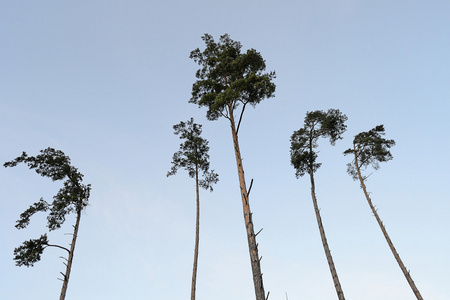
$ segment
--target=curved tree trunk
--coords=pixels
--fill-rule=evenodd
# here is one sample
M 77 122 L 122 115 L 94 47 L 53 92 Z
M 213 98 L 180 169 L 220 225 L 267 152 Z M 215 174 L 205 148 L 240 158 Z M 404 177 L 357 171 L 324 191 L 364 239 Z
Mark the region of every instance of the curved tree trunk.
M 65 298 L 68 286 L 71 269 L 73 260 L 75 246 L 78 233 L 79 226 L 81 215 L 82 209 L 78 207 L 77 211 L 76 224 L 75 222 L 73 236 L 71 245 L 68 258 L 66 267 L 66 271 L 63 275 L 64 278 L 60 296 L 60 300 L 64 300 Z
M 410 275 L 402 261 L 391 240 L 377 212 L 377 211 L 373 205 L 368 193 L 365 185 L 364 180 L 361 174 L 359 165 L 356 150 L 355 153 L 355 164 L 357 172 L 363 191 L 371 209 L 378 223 L 387 242 L 396 260 L 408 282 L 413 291 L 413 292 L 418 300 L 423 300 L 423 299 L 419 291 Z
M 200 211 L 199 190 L 198 168 L 196 164 L 196 219 L 196 225 L 195 246 L 194 255 L 193 272 L 192 276 L 191 295 L 191 300 L 195 300 L 196 287 L 197 267 L 198 263 L 199 241 L 199 221 Z
M 252 220 L 252 214 L 250 208 L 244 173 L 236 128 L 231 103 L 228 107 L 229 111 L 229 118 L 230 122 L 235 153 L 238 172 L 241 196 L 242 198 L 244 219 L 247 235 L 253 278 L 256 300 L 265 300 L 266 298 L 264 289 L 261 269 L 260 264 L 260 258 L 258 252 L 258 245 L 256 242 L 256 237 Z
M 310 171 L 311 189 L 311 194 L 314 206 L 317 221 L 322 241 L 326 256 L 331 273 L 337 294 L 339 300 L 345 300 L 345 299 L 336 270 L 334 264 L 332 257 L 327 241 L 320 214 L 315 193 L 315 187 L 314 178 L 312 170 Z

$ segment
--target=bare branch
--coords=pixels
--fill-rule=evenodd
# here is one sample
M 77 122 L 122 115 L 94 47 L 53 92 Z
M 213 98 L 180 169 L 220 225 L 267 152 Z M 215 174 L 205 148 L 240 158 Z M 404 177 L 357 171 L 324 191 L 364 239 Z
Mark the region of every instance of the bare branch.
M 247 196 L 248 198 L 253 184 L 253 179 L 251 179 L 251 181 L 249 189 L 247 193 Z
M 47 247 L 54 247 L 59 248 L 65 250 L 69 253 L 70 253 L 70 250 L 62 246 L 49 244 L 46 244 Z
M 240 116 L 238 123 L 238 125 L 236 130 L 236 134 L 238 134 L 239 129 L 240 125 L 243 115 L 245 108 L 247 103 L 244 103 Z
M 262 227 L 255 235 L 255 238 L 263 229 Z

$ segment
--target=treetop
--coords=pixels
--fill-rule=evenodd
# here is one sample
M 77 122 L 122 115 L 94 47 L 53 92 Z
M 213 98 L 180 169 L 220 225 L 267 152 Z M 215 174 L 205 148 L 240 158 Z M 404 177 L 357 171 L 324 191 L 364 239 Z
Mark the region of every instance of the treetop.
M 346 129 L 345 121 L 347 120 L 347 116 L 343 114 L 337 109 L 330 109 L 326 112 L 319 110 L 307 112 L 304 122 L 304 126 L 292 134 L 291 139 L 291 163 L 296 170 L 296 176 L 299 177 L 303 176 L 307 173 L 314 173 L 321 165 L 321 163 L 315 162 L 318 156 L 315 150 L 318 146 L 317 142 L 320 137 L 329 138 L 330 144 L 334 145 L 337 140 L 342 139 L 342 135 Z
M 190 53 L 190 58 L 202 67 L 196 71 L 196 75 L 197 81 L 193 84 L 192 91 L 192 96 L 189 102 L 208 107 L 207 116 L 208 120 L 216 120 L 221 116 L 228 118 L 232 112 L 240 103 L 244 105 L 249 104 L 254 106 L 265 98 L 274 97 L 275 85 L 272 81 L 275 77 L 275 72 L 263 73 L 266 68 L 266 64 L 260 53 L 253 49 L 249 49 L 245 53 L 241 53 L 241 43 L 231 39 L 227 33 L 221 36 L 219 42 L 215 42 L 214 38 L 210 34 L 205 34 L 202 38 L 206 45 L 205 50 L 201 51 L 198 47 Z
M 361 132 L 354 137 L 353 144 L 353 148 L 347 149 L 343 155 L 354 154 L 355 158 L 351 163 L 347 164 L 347 172 L 352 176 L 354 180 L 358 179 L 356 168 L 366 168 L 371 165 L 376 171 L 379 167 L 379 162 L 386 162 L 394 158 L 393 157 L 389 149 L 395 145 L 395 141 L 383 138 L 385 131 L 384 125 L 378 125 L 366 132 Z
M 36 173 L 44 177 L 48 177 L 55 181 L 63 179 L 72 171 L 70 164 L 70 158 L 61 151 L 49 147 L 48 149 L 40 150 L 40 154 L 34 157 L 28 156 L 26 152 L 23 152 L 21 156 L 18 157 L 11 161 L 4 163 L 4 167 L 12 167 L 16 166 L 20 163 L 24 163 L 31 169 L 35 169 Z
M 63 184 L 63 186 L 53 198 L 53 202 L 51 204 L 41 198 L 40 201 L 35 203 L 22 213 L 16 225 L 18 229 L 26 228 L 30 221 L 31 216 L 38 212 L 45 212 L 49 210 L 50 212 L 47 218 L 49 230 L 54 230 L 60 228 L 65 221 L 66 215 L 77 210 L 81 210 L 87 206 L 91 188 L 90 184 L 86 185 L 82 184 L 83 176 L 77 169 L 70 164 L 70 158 L 61 151 L 49 148 L 40 151 L 40 154 L 36 156 L 30 156 L 25 152 L 20 156 L 11 161 L 4 163 L 4 167 L 14 167 L 21 163 L 25 163 L 31 170 L 35 170 L 36 173 L 44 177 L 49 177 L 54 181 L 66 179 Z
M 35 156 L 30 156 L 25 152 L 20 156 L 11 161 L 4 163 L 4 167 L 14 167 L 21 163 L 25 163 L 30 169 L 35 171 L 39 175 L 50 178 L 54 181 L 66 179 L 63 184 L 63 186 L 53 198 L 53 202 L 49 203 L 42 198 L 37 202 L 33 204 L 21 214 L 15 225 L 16 229 L 24 229 L 29 225 L 31 217 L 38 212 L 45 212 L 49 211 L 47 218 L 47 226 L 50 231 L 59 229 L 65 221 L 67 215 L 73 212 L 80 214 L 83 209 L 87 206 L 90 194 L 90 184 L 86 185 L 82 184 L 83 176 L 77 169 L 70 164 L 70 158 L 61 151 L 50 148 L 41 150 L 39 155 Z M 69 251 L 67 248 L 56 245 L 49 245 L 46 233 L 37 239 L 30 239 L 14 250 L 14 258 L 17 266 L 24 266 L 31 267 L 41 259 L 41 255 L 46 247 L 52 246 L 61 248 Z
M 167 176 L 175 175 L 180 168 L 187 170 L 190 177 L 194 179 L 201 170 L 204 178 L 199 180 L 199 184 L 202 188 L 213 190 L 212 185 L 218 181 L 218 174 L 214 173 L 214 170 L 209 170 L 210 165 L 209 160 L 209 150 L 208 141 L 201 137 L 202 129 L 202 125 L 195 123 L 193 118 L 192 118 L 186 122 L 181 121 L 179 124 L 173 126 L 174 134 L 179 136 L 184 142 L 180 144 L 180 150 L 174 153 L 173 157 L 171 170 L 167 174 Z

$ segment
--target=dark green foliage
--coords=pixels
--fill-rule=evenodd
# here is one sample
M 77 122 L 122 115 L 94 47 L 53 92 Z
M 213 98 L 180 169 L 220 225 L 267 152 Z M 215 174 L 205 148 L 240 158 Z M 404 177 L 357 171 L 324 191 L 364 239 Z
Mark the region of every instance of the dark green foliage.
M 346 129 L 345 121 L 347 120 L 347 116 L 336 109 L 330 109 L 326 112 L 319 110 L 307 113 L 304 122 L 304 127 L 294 132 L 291 137 L 291 147 L 290 151 L 291 157 L 291 163 L 296 170 L 296 176 L 299 177 L 304 176 L 306 172 L 307 174 L 314 173 L 322 164 L 317 162 L 317 152 L 313 150 L 318 147 L 317 141 L 320 137 L 329 138 L 331 144 L 334 145 L 337 140 L 342 139 L 342 135 Z
M 259 52 L 253 49 L 249 49 L 245 53 L 241 53 L 242 47 L 240 43 L 231 39 L 228 34 L 222 35 L 218 43 L 216 43 L 211 35 L 205 34 L 202 38 L 207 46 L 202 53 L 198 48 L 190 53 L 190 57 L 202 67 L 196 73 L 197 81 L 193 84 L 192 93 L 192 97 L 189 102 L 208 107 L 207 116 L 208 120 L 216 120 L 221 116 L 229 118 L 230 111 L 227 112 L 227 106 L 231 105 L 231 112 L 241 103 L 245 107 L 246 103 L 254 106 L 265 98 L 269 98 L 274 96 L 275 86 L 271 81 L 275 76 L 275 72 L 263 73 L 266 68 L 265 62 Z
M 30 169 L 35 169 L 36 173 L 44 177 L 50 177 L 53 181 L 60 180 L 67 176 L 70 168 L 70 158 L 64 155 L 62 151 L 51 148 L 48 148 L 44 150 L 40 150 L 41 154 L 34 157 L 30 157 L 24 152 L 18 157 L 12 161 L 4 163 L 4 167 L 13 167 L 20 163 L 26 163 Z
M 395 145 L 395 141 L 386 139 L 382 137 L 385 133 L 384 125 L 379 125 L 367 132 L 361 132 L 354 137 L 353 144 L 353 149 L 347 149 L 344 153 L 344 155 L 353 154 L 357 157 L 352 163 L 347 164 L 347 172 L 351 175 L 354 180 L 358 180 L 357 168 L 359 169 L 364 168 L 365 170 L 368 166 L 372 166 L 375 170 L 379 168 L 379 162 L 386 162 L 392 159 L 393 157 L 389 150 L 393 146 Z M 354 165 L 357 161 L 358 166 Z M 362 178 L 366 180 L 366 177 Z
M 185 141 L 180 144 L 180 150 L 173 155 L 172 168 L 167 174 L 167 176 L 175 175 L 180 167 L 188 171 L 190 178 L 196 178 L 196 174 L 201 172 L 203 175 L 203 179 L 199 180 L 199 186 L 205 189 L 213 190 L 212 185 L 218 182 L 218 174 L 214 173 L 214 170 L 209 170 L 210 165 L 209 162 L 209 157 L 208 150 L 209 152 L 208 140 L 201 138 L 202 129 L 201 125 L 194 123 L 194 119 L 192 118 L 186 122 L 181 122 L 178 124 L 173 126 L 174 134 L 179 135 L 180 140 L 181 139 Z
M 20 246 L 14 249 L 14 258 L 17 266 L 23 266 L 32 267 L 36 262 L 40 261 L 42 254 L 44 250 L 48 245 L 48 241 L 46 233 L 38 239 L 31 239 L 25 242 Z
M 51 178 L 53 181 L 64 180 L 63 186 L 53 198 L 53 202 L 49 203 L 42 199 L 32 205 L 20 215 L 20 219 L 17 221 L 16 228 L 21 229 L 26 228 L 30 221 L 31 216 L 38 212 L 45 212 L 49 211 L 47 218 L 47 226 L 50 231 L 60 228 L 65 221 L 67 215 L 73 212 L 79 213 L 87 206 L 90 193 L 90 184 L 86 185 L 82 184 L 83 175 L 74 167 L 70 163 L 70 158 L 61 151 L 50 148 L 41 151 L 39 155 L 35 156 L 28 156 L 25 152 L 19 157 L 11 161 L 4 164 L 5 167 L 12 167 L 16 166 L 20 163 L 25 163 L 30 169 L 34 169 L 41 176 Z M 40 260 L 40 255 L 48 244 L 46 235 L 42 235 L 40 239 L 26 241 L 23 245 L 15 249 L 15 259 L 18 266 L 33 266 L 34 263 Z
M 15 226 L 18 229 L 22 229 L 26 228 L 29 224 L 31 216 L 40 211 L 45 212 L 49 209 L 49 206 L 47 202 L 41 198 L 39 202 L 37 202 L 32 205 L 20 215 L 20 218 Z

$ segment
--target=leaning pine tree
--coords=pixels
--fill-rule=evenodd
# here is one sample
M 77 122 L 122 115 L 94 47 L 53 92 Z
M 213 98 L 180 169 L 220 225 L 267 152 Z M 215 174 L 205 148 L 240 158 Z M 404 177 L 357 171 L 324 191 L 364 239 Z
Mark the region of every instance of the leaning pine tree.
M 249 202 L 249 190 L 247 190 L 238 138 L 239 128 L 246 105 L 254 106 L 263 100 L 274 96 L 275 85 L 271 80 L 276 77 L 274 72 L 264 73 L 266 66 L 261 54 L 254 49 L 250 49 L 241 54 L 241 43 L 232 40 L 227 34 L 221 36 L 219 42 L 215 42 L 211 35 L 205 34 L 202 38 L 206 45 L 204 52 L 197 49 L 191 52 L 190 57 L 202 67 L 196 73 L 197 80 L 192 86 L 192 96 L 189 102 L 208 108 L 206 116 L 210 120 L 216 120 L 220 117 L 227 118 L 230 124 L 239 178 L 241 196 L 251 264 L 256 300 L 266 300 L 264 289 L 259 255 Z M 241 110 L 237 122 L 235 116 L 235 111 L 240 107 Z
M 64 300 L 66 295 L 73 260 L 75 245 L 77 239 L 80 220 L 82 211 L 88 204 L 91 186 L 82 184 L 83 175 L 74 167 L 70 163 L 70 158 L 61 151 L 51 148 L 47 148 L 35 157 L 29 156 L 24 152 L 21 156 L 11 161 L 4 164 L 5 167 L 13 167 L 20 163 L 26 163 L 29 169 L 33 169 L 41 176 L 51 178 L 53 181 L 64 180 L 63 186 L 53 198 L 53 202 L 49 203 L 43 199 L 35 203 L 22 213 L 15 227 L 19 229 L 26 228 L 30 221 L 30 217 L 38 212 L 45 212 L 49 211 L 47 218 L 47 227 L 52 231 L 60 228 L 70 213 L 76 213 L 76 219 L 70 248 L 58 245 L 50 244 L 46 233 L 39 238 L 28 240 L 14 250 L 14 258 L 17 266 L 23 266 L 32 267 L 36 262 L 40 261 L 43 251 L 48 247 L 54 247 L 59 248 L 67 252 L 68 256 L 65 263 L 66 267 L 65 273 L 61 273 L 63 277 L 63 284 L 60 296 L 60 300 Z
M 201 125 L 194 123 L 193 117 L 189 121 L 180 123 L 173 126 L 174 132 L 177 135 L 184 141 L 180 146 L 180 150 L 174 153 L 172 163 L 172 168 L 167 174 L 167 176 L 175 175 L 180 167 L 188 171 L 189 177 L 195 178 L 196 188 L 196 221 L 194 258 L 192 279 L 191 292 L 191 300 L 195 300 L 197 271 L 199 247 L 199 235 L 200 213 L 199 187 L 213 191 L 212 185 L 218 182 L 218 174 L 213 171 L 215 170 L 209 170 L 209 152 L 208 140 L 201 138 L 202 129 Z M 203 179 L 199 179 L 199 174 L 202 173 Z
M 291 137 L 291 147 L 290 151 L 291 159 L 291 163 L 296 170 L 296 177 L 303 177 L 307 172 L 310 176 L 311 188 L 311 194 L 317 221 L 324 249 L 335 287 L 339 300 L 345 300 L 344 296 L 327 241 L 318 206 L 315 190 L 314 174 L 322 164 L 316 161 L 318 156 L 315 150 L 318 146 L 317 142 L 320 137 L 328 138 L 333 146 L 337 140 L 342 139 L 341 135 L 345 132 L 346 128 L 345 122 L 348 118 L 337 109 L 329 109 L 327 112 L 319 111 L 308 112 L 304 121 L 304 127 L 293 133 Z
M 382 137 L 385 133 L 384 125 L 379 125 L 367 132 L 361 132 L 354 137 L 353 144 L 353 148 L 349 149 L 344 152 L 344 155 L 353 154 L 353 161 L 347 165 L 347 170 L 354 180 L 359 180 L 362 189 L 370 207 L 393 254 L 404 275 L 418 300 L 423 300 L 423 299 L 410 274 L 403 263 L 390 238 L 371 200 L 367 191 L 365 183 L 367 176 L 362 175 L 361 169 L 365 169 L 371 165 L 377 171 L 380 162 L 386 162 L 392 159 L 393 157 L 389 150 L 393 146 L 395 145 L 395 141 L 386 139 Z

